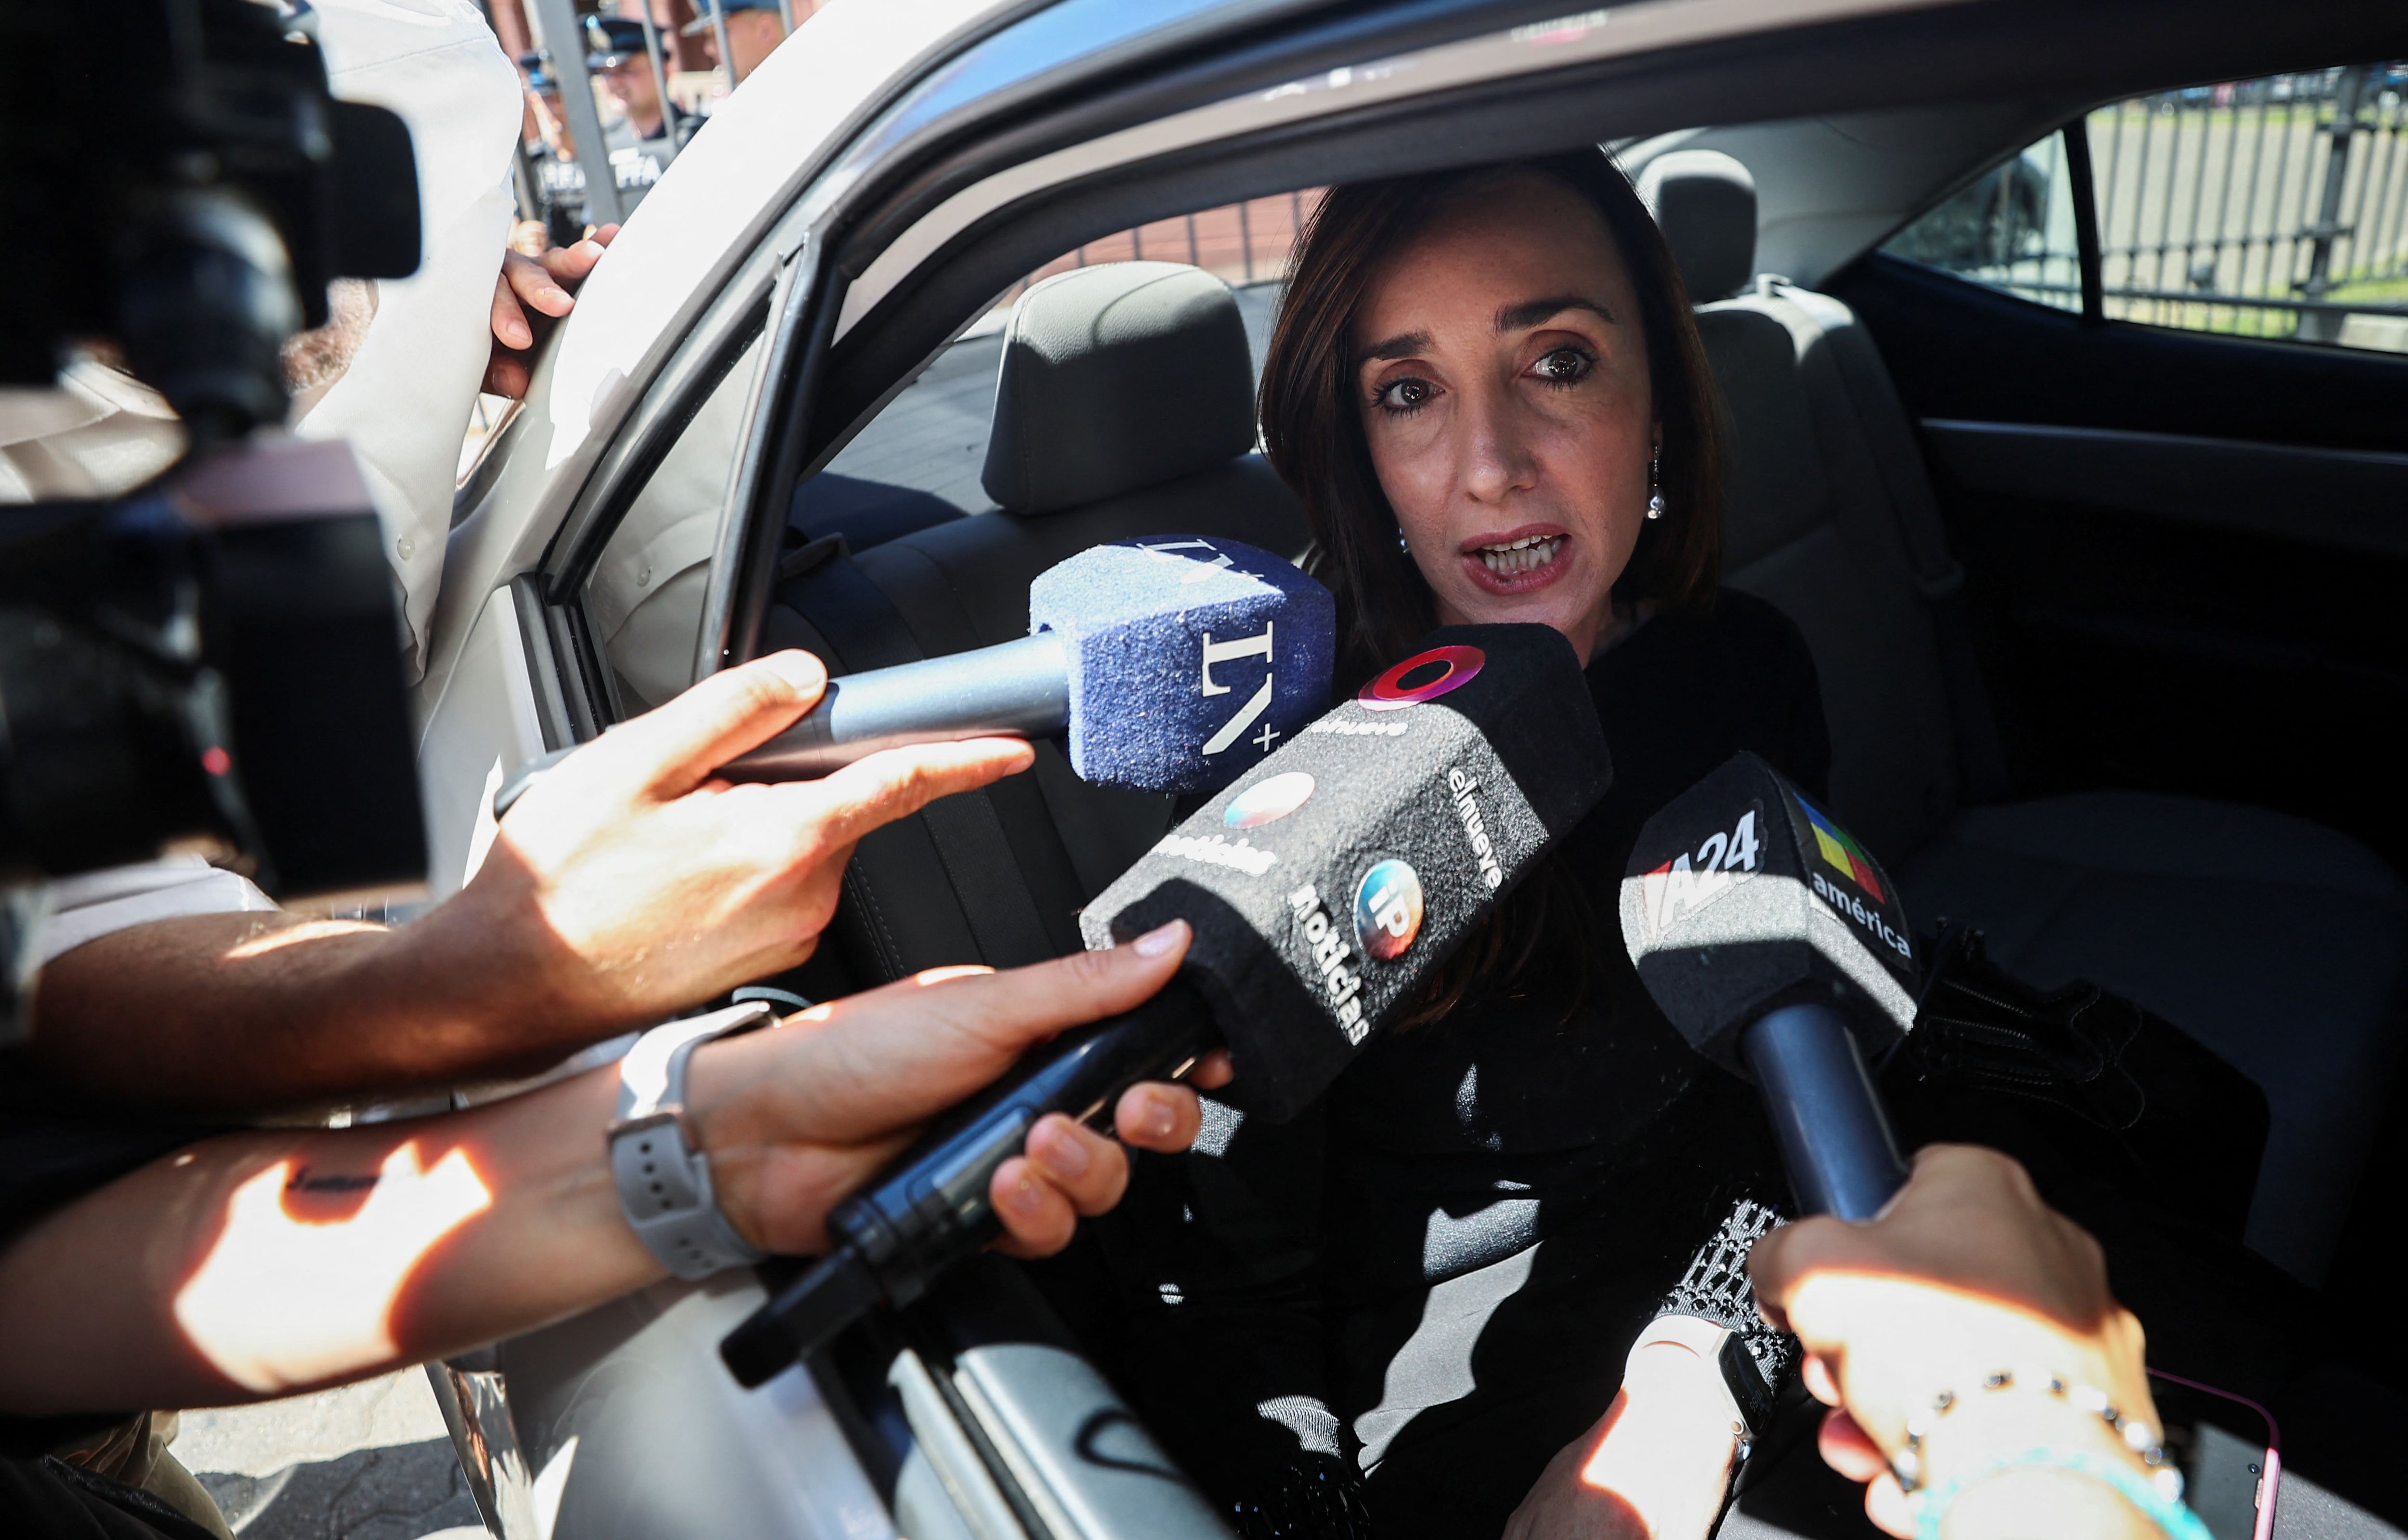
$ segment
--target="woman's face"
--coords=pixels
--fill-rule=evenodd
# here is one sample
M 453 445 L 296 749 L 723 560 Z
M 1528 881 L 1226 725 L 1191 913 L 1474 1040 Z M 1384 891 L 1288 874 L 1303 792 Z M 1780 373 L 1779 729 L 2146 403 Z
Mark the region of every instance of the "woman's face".
M 1543 622 L 1565 633 L 1585 663 L 1612 615 L 1611 590 L 1628 560 L 1643 523 L 1655 432 L 1650 381 L 1635 292 L 1603 220 L 1583 197 L 1548 177 L 1522 172 L 1467 190 L 1373 276 L 1352 334 L 1360 417 L 1379 480 L 1444 623 Z

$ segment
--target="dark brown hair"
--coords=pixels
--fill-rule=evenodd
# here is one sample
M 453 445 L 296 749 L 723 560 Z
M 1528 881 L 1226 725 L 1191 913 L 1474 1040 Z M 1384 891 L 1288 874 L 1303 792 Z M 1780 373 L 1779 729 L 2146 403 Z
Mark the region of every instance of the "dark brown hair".
M 1620 169 L 1600 151 L 1581 151 L 1509 163 L 1347 184 L 1330 188 L 1303 232 L 1267 352 L 1258 401 L 1266 457 L 1303 503 L 1315 545 L 1312 568 L 1338 596 L 1341 683 L 1351 686 L 1399 657 L 1436 623 L 1432 595 L 1411 560 L 1397 550 L 1397 520 L 1377 481 L 1360 420 L 1352 335 L 1357 311 L 1383 260 L 1404 249 L 1458 193 L 1522 171 L 1541 174 L 1571 189 L 1598 210 L 1614 242 L 1636 294 L 1656 417 L 1662 433 L 1661 481 L 1668 513 L 1645 526 L 1614 592 L 1617 604 L 1676 607 L 1708 602 L 1718 581 L 1723 523 L 1719 418 L 1711 375 L 1680 274 L 1655 222 Z
M 1303 232 L 1264 363 L 1258 405 L 1266 457 L 1303 503 L 1314 543 L 1309 566 L 1337 595 L 1340 686 L 1347 691 L 1398 658 L 1437 624 L 1433 596 L 1410 557 L 1398 552 L 1396 517 L 1380 486 L 1362 428 L 1352 342 L 1356 313 L 1383 260 L 1404 249 L 1456 194 L 1523 171 L 1545 176 L 1578 193 L 1602 217 L 1636 294 L 1656 420 L 1661 433 L 1660 482 L 1668 511 L 1645 525 L 1613 593 L 1618 607 L 1687 607 L 1710 604 L 1719 578 L 1723 519 L 1719 404 L 1684 283 L 1659 229 L 1620 168 L 1600 151 L 1581 151 L 1509 163 L 1341 185 L 1329 190 Z M 1443 1018 L 1482 981 L 1507 997 L 1546 994 L 1560 1022 L 1570 1022 L 1586 996 L 1588 949 L 1599 931 L 1578 881 L 1546 859 L 1430 981 L 1398 1023 L 1407 1028 Z

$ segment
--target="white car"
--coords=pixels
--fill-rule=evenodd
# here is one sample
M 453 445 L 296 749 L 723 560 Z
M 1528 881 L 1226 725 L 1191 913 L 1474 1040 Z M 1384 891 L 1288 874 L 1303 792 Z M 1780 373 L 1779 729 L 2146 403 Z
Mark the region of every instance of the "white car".
M 1683 266 L 1732 421 L 1727 581 L 1786 610 L 1814 650 L 1833 739 L 1833 809 L 1901 880 L 1914 913 L 1982 926 L 1997 958 L 2041 984 L 2091 977 L 2172 1019 L 2259 1083 L 2272 1117 L 2245 1239 L 2304 1287 L 2386 1299 L 2400 1242 L 2380 1194 L 2401 1169 L 2397 1072 L 2408 945 L 2389 739 L 2408 697 L 2396 617 L 2408 543 L 2408 151 L 2397 76 L 2408 19 L 2397 6 L 1848 0 L 1660 0 L 1567 16 L 1501 0 L 849 0 L 823 10 L 727 101 L 633 215 L 460 495 L 419 707 L 437 896 L 462 881 L 506 774 L 771 645 L 808 645 L 841 673 L 1017 637 L 1034 574 L 1095 541 L 1175 530 L 1303 554 L 1297 502 L 1253 450 L 1251 392 L 1286 245 L 1315 190 L 1336 181 L 1601 142 L 1640 180 Z M 755 1393 L 736 1389 L 714 1346 L 764 1296 L 751 1274 L 658 1288 L 437 1374 L 488 1521 L 505 1537 L 1163 1536 L 1226 1533 L 1017 1267 L 991 1259 Z M 820 999 L 943 962 L 1024 963 L 1077 947 L 1076 910 L 1168 827 L 1169 799 L 1086 788 L 1043 746 L 1035 773 L 935 807 L 863 842 L 822 957 L 783 986 Z M 1168 297 L 1130 326 L 1092 325 L 1068 367 L 996 382 L 1014 316 L 1099 317 L 1143 281 Z M 2251 1533 L 2255 1489 L 2193 1476 L 2213 1528 Z

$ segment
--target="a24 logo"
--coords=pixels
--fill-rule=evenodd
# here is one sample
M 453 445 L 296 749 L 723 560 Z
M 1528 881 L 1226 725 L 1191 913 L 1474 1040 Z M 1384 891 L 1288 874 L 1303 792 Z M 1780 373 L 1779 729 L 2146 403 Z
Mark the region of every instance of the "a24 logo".
M 1643 874 L 1641 895 L 1650 942 L 1656 940 L 1666 928 L 1700 910 L 1753 876 L 1761 869 L 1757 828 L 1758 810 L 1752 808 L 1741 816 L 1732 830 L 1711 833 L 1694 852 L 1684 853 Z

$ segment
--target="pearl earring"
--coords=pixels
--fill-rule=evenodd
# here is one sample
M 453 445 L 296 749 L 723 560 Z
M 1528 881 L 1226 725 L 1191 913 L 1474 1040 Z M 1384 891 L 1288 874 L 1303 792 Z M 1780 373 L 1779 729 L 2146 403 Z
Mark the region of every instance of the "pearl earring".
M 1410 547 L 1404 533 L 1399 525 L 1398 532 L 1397 542 L 1398 551 L 1402 554 L 1410 555 Z
M 1650 481 L 1651 493 L 1646 508 L 1645 517 L 1651 521 L 1662 519 L 1666 509 L 1666 501 L 1660 484 L 1660 444 L 1651 453 Z

